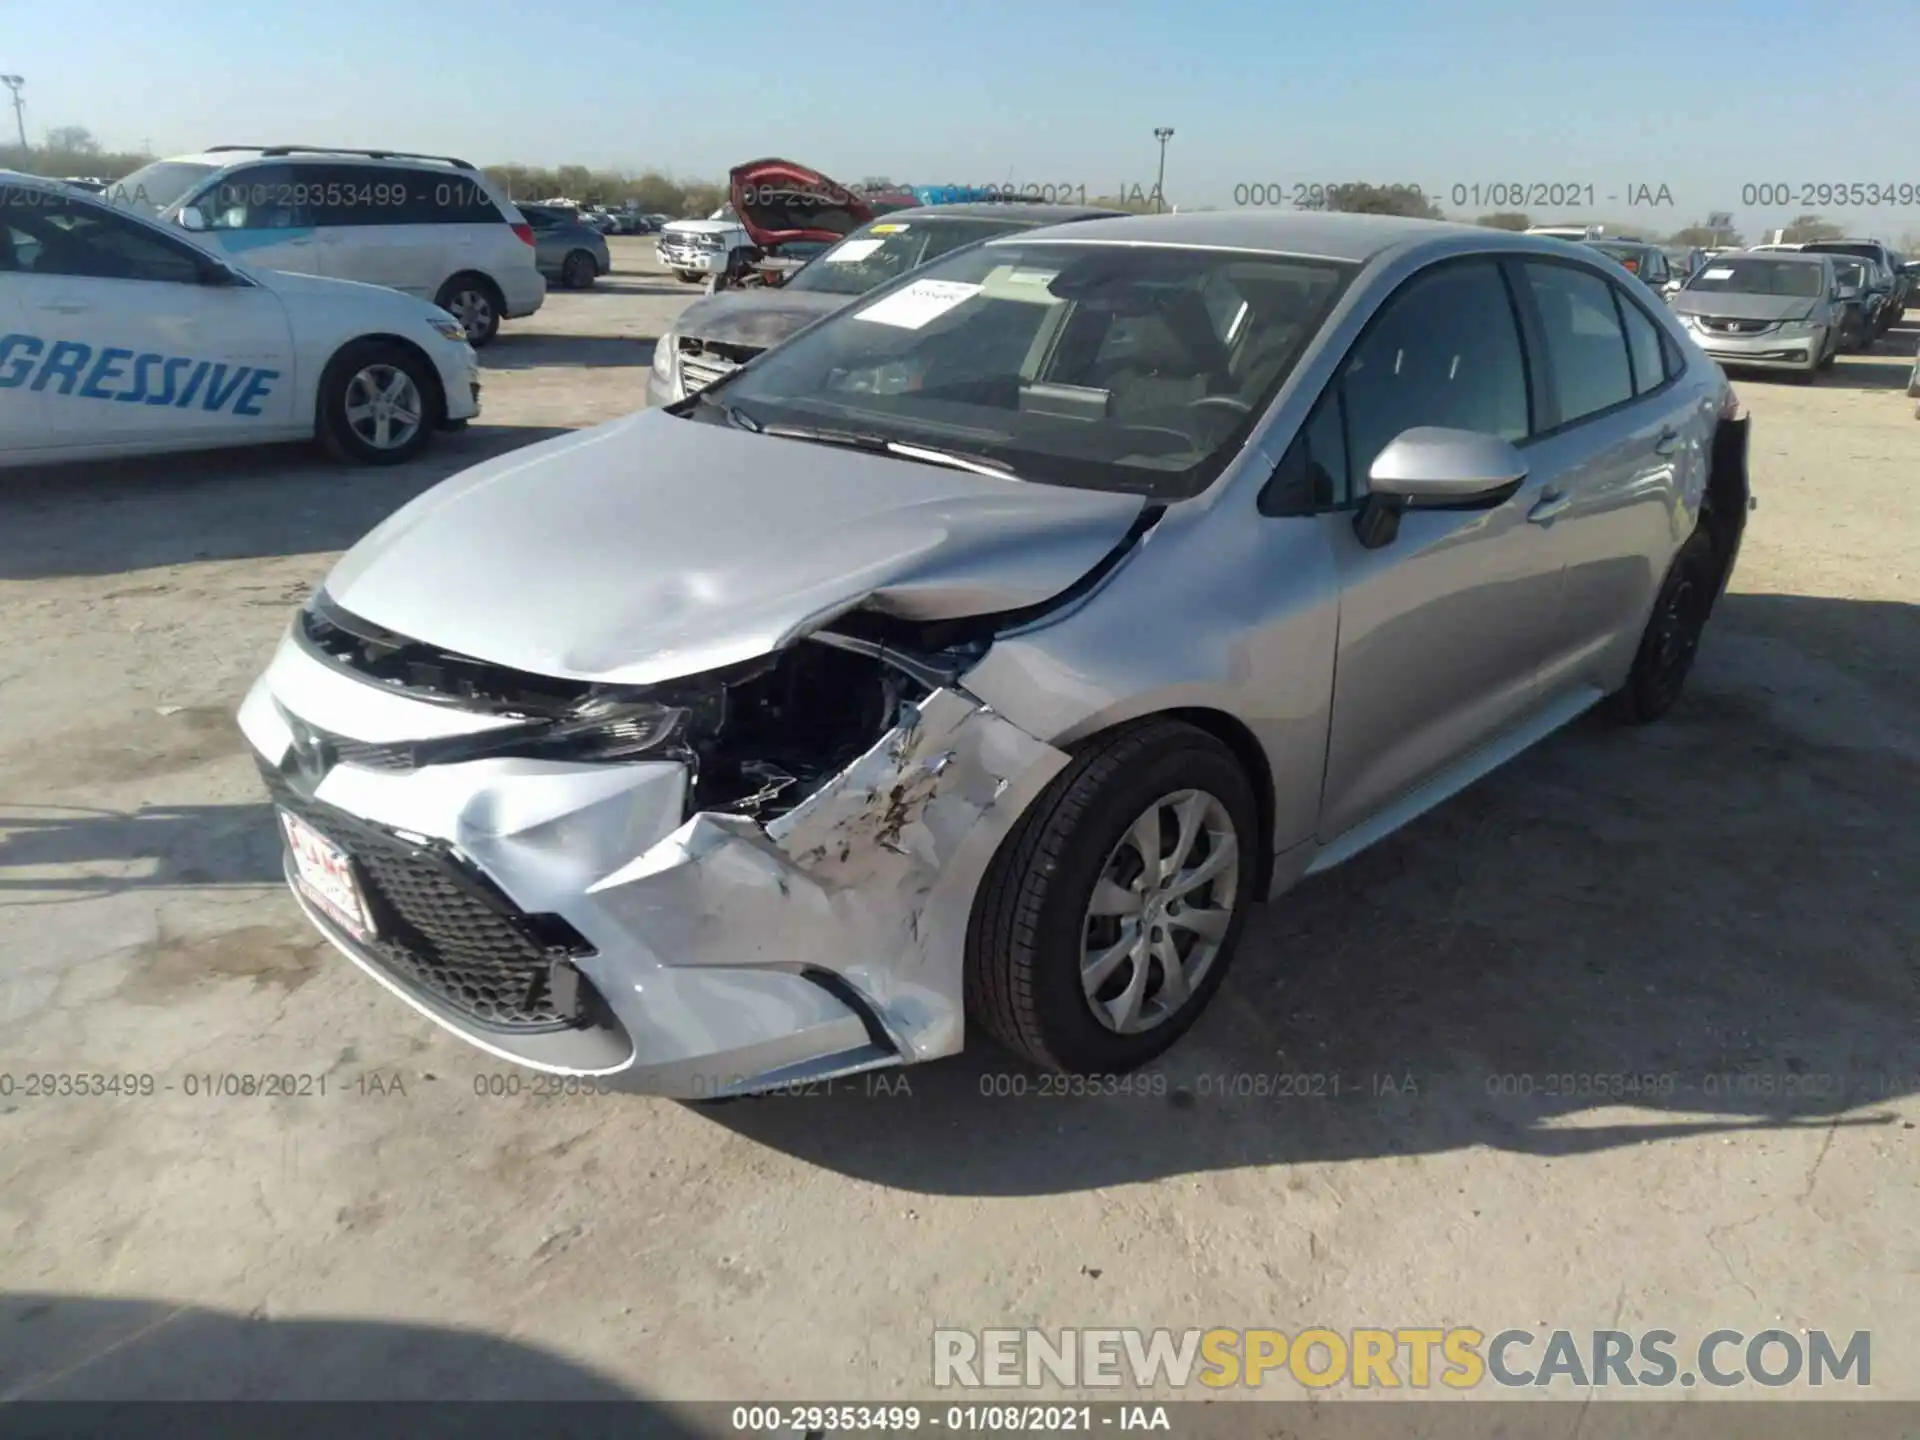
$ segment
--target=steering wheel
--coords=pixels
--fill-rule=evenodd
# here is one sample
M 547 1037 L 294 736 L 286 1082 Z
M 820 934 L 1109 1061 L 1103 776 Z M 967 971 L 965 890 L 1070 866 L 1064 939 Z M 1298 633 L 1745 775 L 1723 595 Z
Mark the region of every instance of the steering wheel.
M 1243 415 L 1251 414 L 1251 405 L 1237 397 L 1229 395 L 1208 395 L 1197 398 L 1187 403 L 1189 409 L 1209 405 L 1226 406 Z

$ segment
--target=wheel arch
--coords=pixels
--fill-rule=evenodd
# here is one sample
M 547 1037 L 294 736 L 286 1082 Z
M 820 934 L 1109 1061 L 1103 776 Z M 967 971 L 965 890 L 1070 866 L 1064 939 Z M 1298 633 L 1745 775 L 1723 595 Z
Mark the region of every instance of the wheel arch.
M 1224 745 L 1245 772 L 1255 803 L 1258 831 L 1256 839 L 1258 860 L 1256 895 L 1264 895 L 1272 879 L 1276 796 L 1270 758 L 1253 731 L 1242 721 L 1226 711 L 1208 706 L 1186 705 L 1134 713 L 1076 738 L 1066 749 L 1075 755 L 1121 728 L 1131 729 L 1157 721 L 1179 721 L 1202 731 Z

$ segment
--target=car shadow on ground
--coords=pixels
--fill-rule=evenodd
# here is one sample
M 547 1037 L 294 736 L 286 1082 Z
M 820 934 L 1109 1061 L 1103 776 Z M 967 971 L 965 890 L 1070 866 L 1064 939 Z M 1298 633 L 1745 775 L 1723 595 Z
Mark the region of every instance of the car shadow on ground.
M 1886 1109 L 1920 1092 L 1920 1039 L 1916 1039 L 1920 850 L 1920 607 L 1737 593 L 1724 599 L 1686 697 L 1663 723 L 1620 730 L 1596 716 L 1579 723 L 1351 862 L 1254 911 L 1232 975 L 1196 1027 L 1143 1073 L 1075 1088 L 1026 1068 L 977 1034 L 955 1059 L 803 1093 L 699 1107 L 710 1122 L 833 1171 L 921 1193 L 1012 1195 L 1074 1191 L 1242 1166 L 1419 1155 L 1479 1146 L 1553 1159 L 1670 1138 L 1828 1127 L 1914 1128 Z
M 57 902 L 137 890 L 273 885 L 282 879 L 281 842 L 273 808 L 266 804 L 147 805 L 127 812 L 72 806 L 0 804 L 0 897 L 10 904 L 24 903 L 26 894 Z M 58 875 L 46 874 L 48 867 L 61 867 Z
M 508 1427 L 477 1429 L 478 1401 L 631 1402 L 648 1398 L 602 1374 L 545 1349 L 479 1331 L 369 1320 L 279 1318 L 152 1300 L 14 1291 L 0 1295 L 0 1403 L 6 1403 L 8 1434 L 106 1435 L 232 1433 L 216 1412 L 200 1412 L 195 1426 L 188 1411 L 142 1410 L 142 1402 L 276 1401 L 293 1402 L 434 1401 L 409 1412 L 407 1433 L 423 1437 L 516 1433 Z M 691 1437 L 704 1431 L 667 1408 L 604 1409 L 599 1418 L 620 1428 L 573 1428 L 585 1409 L 547 1413 L 552 1427 L 524 1415 L 517 1433 Z M 249 1416 L 261 1434 L 292 1434 L 281 1423 L 326 1417 L 267 1411 Z M 302 1425 L 297 1434 L 351 1434 L 358 1418 L 335 1410 L 331 1427 Z M 130 1406 L 114 1414 L 71 1402 Z
M 251 447 L 0 472 L 0 581 L 80 574 L 106 575 L 191 562 L 337 551 L 349 546 L 405 502 L 461 469 L 523 446 L 570 432 L 568 428 L 476 424 L 441 436 L 416 460 L 394 468 L 341 465 L 310 444 Z
M 526 333 L 512 334 L 504 330 L 492 343 L 478 353 L 483 370 L 519 370 L 558 366 L 650 368 L 656 337 Z

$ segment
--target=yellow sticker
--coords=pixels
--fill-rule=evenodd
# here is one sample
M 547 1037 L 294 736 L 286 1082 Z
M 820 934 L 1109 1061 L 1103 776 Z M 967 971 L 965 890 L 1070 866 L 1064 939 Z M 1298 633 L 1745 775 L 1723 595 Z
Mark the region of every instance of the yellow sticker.
M 878 224 L 870 227 L 868 233 L 876 235 L 883 234 L 891 234 L 903 232 L 909 229 L 908 224 Z

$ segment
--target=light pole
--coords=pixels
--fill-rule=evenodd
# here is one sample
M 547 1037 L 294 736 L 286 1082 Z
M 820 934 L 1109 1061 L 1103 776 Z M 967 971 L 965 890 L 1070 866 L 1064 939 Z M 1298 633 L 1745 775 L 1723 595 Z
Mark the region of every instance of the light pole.
M 6 85 L 12 93 L 12 102 L 15 113 L 20 147 L 23 153 L 29 150 L 24 124 L 24 102 L 20 93 L 24 83 L 24 77 L 17 75 L 0 75 L 0 84 Z
M 1164 209 L 1164 175 L 1167 143 L 1174 136 L 1174 130 L 1170 127 L 1158 127 L 1153 131 L 1160 148 L 1159 169 L 1155 190 L 1155 202 L 1156 214 Z

